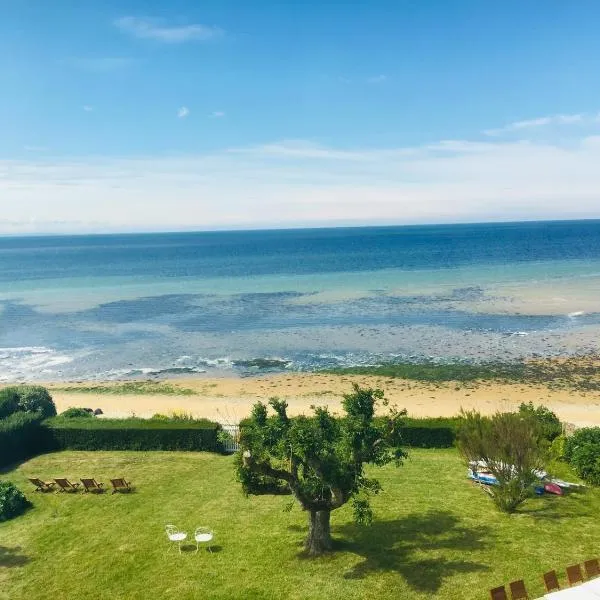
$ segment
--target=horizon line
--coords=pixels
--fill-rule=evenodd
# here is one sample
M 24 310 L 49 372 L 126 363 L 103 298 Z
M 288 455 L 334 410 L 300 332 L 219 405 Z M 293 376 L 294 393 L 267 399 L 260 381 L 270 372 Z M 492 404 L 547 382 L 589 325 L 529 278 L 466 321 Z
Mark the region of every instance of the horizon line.
M 326 224 L 300 225 L 296 226 L 287 224 L 280 226 L 261 226 L 251 227 L 247 226 L 217 227 L 204 229 L 193 227 L 177 229 L 130 229 L 116 230 L 112 229 L 83 232 L 54 232 L 50 231 L 46 232 L 12 233 L 0 232 L 0 238 L 73 237 L 102 236 L 137 235 L 199 234 L 204 233 L 230 233 L 313 230 L 354 229 L 404 228 L 427 227 L 448 227 L 464 225 L 504 225 L 524 223 L 558 223 L 600 221 L 600 217 L 576 217 L 574 218 L 545 218 L 486 220 L 440 222 L 398 223 L 369 223 L 360 225 L 352 224 Z

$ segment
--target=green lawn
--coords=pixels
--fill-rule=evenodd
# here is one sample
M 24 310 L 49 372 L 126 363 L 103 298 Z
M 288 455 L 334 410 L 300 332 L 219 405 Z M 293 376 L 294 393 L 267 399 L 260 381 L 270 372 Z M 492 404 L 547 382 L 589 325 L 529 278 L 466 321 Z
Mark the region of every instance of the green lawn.
M 387 467 L 376 470 L 385 489 L 373 503 L 377 520 L 367 529 L 353 524 L 347 506 L 333 513 L 332 528 L 338 549 L 337 553 L 312 561 L 301 557 L 301 543 L 306 529 L 305 516 L 297 506 L 286 512 L 289 497 L 244 497 L 234 479 L 232 458 L 203 453 L 149 452 L 62 452 L 38 457 L 1 476 L 18 484 L 24 490 L 32 489 L 25 477 L 93 476 L 103 481 L 123 475 L 133 481 L 138 490 L 130 495 L 78 495 L 27 493 L 35 506 L 23 516 L 0 525 L 0 597 L 9 599 L 192 598 L 396 599 L 430 598 L 487 599 L 489 587 L 524 577 L 532 598 L 542 595 L 540 573 L 600 555 L 600 490 L 530 500 L 519 515 L 499 515 L 486 495 L 466 480 L 464 468 L 454 450 L 414 450 L 404 468 Z M 215 529 L 214 553 L 168 553 L 164 524 L 170 522 L 191 532 L 199 524 Z

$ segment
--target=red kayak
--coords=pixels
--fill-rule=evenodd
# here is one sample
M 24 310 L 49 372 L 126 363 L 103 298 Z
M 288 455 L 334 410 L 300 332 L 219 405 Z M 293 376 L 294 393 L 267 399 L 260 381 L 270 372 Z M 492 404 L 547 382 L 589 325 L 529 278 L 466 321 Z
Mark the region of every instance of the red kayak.
M 561 496 L 563 495 L 563 491 L 561 487 L 554 483 L 545 483 L 544 486 L 544 490 L 548 493 L 556 494 L 557 495 Z

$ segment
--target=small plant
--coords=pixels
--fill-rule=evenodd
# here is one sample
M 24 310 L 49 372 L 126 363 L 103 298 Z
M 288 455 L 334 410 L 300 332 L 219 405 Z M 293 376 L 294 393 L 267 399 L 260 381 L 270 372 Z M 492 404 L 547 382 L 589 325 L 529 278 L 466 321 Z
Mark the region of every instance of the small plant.
M 90 408 L 74 407 L 70 407 L 61 413 L 59 416 L 63 418 L 91 418 L 95 417 L 94 411 Z
M 10 482 L 0 481 L 0 522 L 9 520 L 23 513 L 31 504 L 20 490 L 15 485 Z

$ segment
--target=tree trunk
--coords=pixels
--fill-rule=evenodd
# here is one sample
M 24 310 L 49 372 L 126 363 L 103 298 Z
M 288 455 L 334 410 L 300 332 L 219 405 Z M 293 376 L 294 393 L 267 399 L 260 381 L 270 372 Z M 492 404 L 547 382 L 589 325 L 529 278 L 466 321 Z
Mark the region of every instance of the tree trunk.
M 331 550 L 332 544 L 330 529 L 330 510 L 320 510 L 318 511 L 310 511 L 309 516 L 309 529 L 308 536 L 305 543 L 305 549 L 309 556 L 316 556 Z

